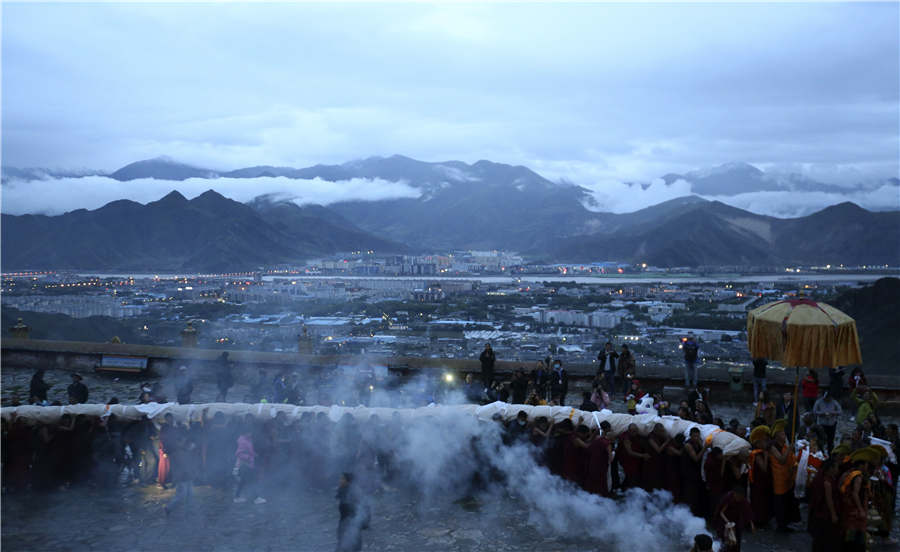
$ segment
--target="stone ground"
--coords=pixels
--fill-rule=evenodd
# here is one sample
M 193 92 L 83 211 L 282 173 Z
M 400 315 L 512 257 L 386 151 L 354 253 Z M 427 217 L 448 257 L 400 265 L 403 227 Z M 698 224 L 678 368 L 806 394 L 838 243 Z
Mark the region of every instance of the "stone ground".
M 317 551 L 334 549 L 338 513 L 333 489 L 316 492 L 286 492 L 262 505 L 232 503 L 230 493 L 205 486 L 196 486 L 194 506 L 165 517 L 162 507 L 175 491 L 149 487 L 132 486 L 109 491 L 80 487 L 48 494 L 4 495 L 2 503 L 1 548 L 12 551 L 118 550 Z M 583 539 L 544 535 L 528 523 L 528 511 L 512 497 L 493 497 L 474 509 L 450 502 L 424 506 L 403 492 L 379 494 L 374 501 L 371 527 L 364 535 L 364 550 L 405 551 L 439 551 L 524 550 L 557 551 L 610 550 L 607 545 Z M 140 379 L 84 374 L 93 402 L 104 402 L 113 395 L 126 403 L 135 400 Z M 785 535 L 769 530 L 746 535 L 743 549 L 750 552 L 808 550 L 810 538 L 803 532 Z M 12 394 L 25 395 L 31 372 L 6 369 L 0 374 L 4 404 Z M 714 405 L 714 413 L 727 421 L 734 416 L 747 423 L 751 414 L 749 405 Z M 49 399 L 62 401 L 69 378 L 67 372 L 48 372 L 46 380 L 54 384 Z M 216 392 L 214 384 L 201 382 L 195 386 L 195 402 L 213 401 Z M 238 386 L 232 390 L 233 397 L 242 397 L 246 389 Z M 842 422 L 841 431 L 849 429 L 848 414 Z M 673 544 L 672 551 L 689 549 Z M 623 411 L 623 404 L 617 403 L 613 410 Z M 896 550 L 889 547 L 876 547 L 872 550 Z M 900 538 L 896 522 L 893 535 Z
M 129 487 L 106 493 L 84 487 L 47 495 L 6 496 L 2 506 L 2 548 L 11 551 L 115 550 L 120 551 L 168 550 L 215 551 L 332 551 L 336 545 L 337 507 L 332 491 L 269 497 L 268 504 L 233 504 L 228 493 L 204 486 L 196 486 L 194 506 L 165 515 L 162 506 L 175 492 L 154 487 Z M 528 513 L 512 498 L 501 497 L 472 509 L 450 502 L 423 507 L 410 497 L 396 491 L 376 497 L 370 529 L 364 532 L 364 550 L 377 551 L 546 551 L 615 550 L 595 541 L 542 534 L 527 523 Z M 745 536 L 744 550 L 751 552 L 798 551 L 808 549 L 810 541 L 804 532 L 784 535 L 768 530 Z M 672 551 L 689 549 L 673 544 Z

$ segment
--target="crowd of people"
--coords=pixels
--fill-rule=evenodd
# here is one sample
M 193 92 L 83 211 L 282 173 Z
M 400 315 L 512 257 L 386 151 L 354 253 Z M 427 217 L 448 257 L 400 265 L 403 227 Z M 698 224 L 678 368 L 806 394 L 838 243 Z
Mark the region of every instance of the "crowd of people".
M 523 366 L 516 369 L 509 380 L 503 381 L 496 378 L 494 367 L 496 356 L 488 342 L 480 356 L 481 370 L 480 382 L 468 376 L 465 381 L 464 393 L 469 400 L 475 402 L 491 402 L 495 400 L 517 404 L 566 405 L 569 392 L 570 376 L 561 359 L 548 357 L 537 362 L 529 373 Z M 632 382 L 636 381 L 635 372 L 635 359 L 627 344 L 621 346 L 621 352 L 615 351 L 611 343 L 607 342 L 597 358 L 598 368 L 592 387 L 596 405 L 601 407 L 608 406 L 619 389 L 624 398 L 632 393 Z
M 800 502 L 808 502 L 807 530 L 812 536 L 812 550 L 864 551 L 872 532 L 876 542 L 895 544 L 890 537 L 896 494 L 898 431 L 896 424 L 883 424 L 878 415 L 878 396 L 868 387 L 861 369 L 853 372 L 850 399 L 855 407 L 855 427 L 838 437 L 837 424 L 844 411 L 829 389 L 821 390 L 814 370 L 804 377 L 800 404 L 793 405 L 793 394 L 785 393 L 775 404 L 762 381 L 750 424 L 734 419 L 726 423 L 709 409 L 709 392 L 697 383 L 676 410 L 659 394 L 647 395 L 633 375 L 626 346 L 619 354 L 607 345 L 591 393 L 583 393 L 582 411 L 610 408 L 620 373 L 624 383 L 617 392 L 631 412 L 635 402 L 649 396 L 659 415 L 671 414 L 702 424 L 712 424 L 750 441 L 750 453 L 726 457 L 694 428 L 686 435 L 669 435 L 660 423 L 646 436 L 634 425 L 616 436 L 606 421 L 593 430 L 576 418 L 554 423 L 546 418 L 529 419 L 523 410 L 511 423 L 503 423 L 503 443 L 528 445 L 541 466 L 587 492 L 611 498 L 632 488 L 667 491 L 675 501 L 708 520 L 729 551 L 739 550 L 744 532 L 774 526 L 775 531 L 799 530 Z M 289 491 L 279 475 L 286 467 L 302 465 L 303 484 L 329 486 L 341 476 L 342 513 L 365 510 L 353 497 L 403 484 L 403 470 L 394 453 L 404 431 L 398 419 L 381 420 L 374 416 L 364 426 L 348 415 L 335 424 L 323 413 L 289 420 L 282 414 L 263 422 L 250 416 L 237 418 L 204 409 L 201 422 L 180 425 L 168 414 L 161 420 L 122 421 L 111 415 L 99 418 L 65 415 L 55 424 L 34 425 L 23 419 L 3 420 L 3 486 L 9 492 L 50 490 L 81 483 L 109 487 L 135 483 L 177 487 L 166 513 L 190 501 L 194 483 L 230 488 L 235 502 L 265 502 L 268 495 Z M 466 379 L 472 402 L 502 400 L 516 404 L 565 404 L 568 379 L 560 361 L 540 362 L 529 375 L 518 369 L 507 384 L 497 386 L 492 378 Z M 273 379 L 261 376 L 253 392 L 283 403 L 285 378 L 279 374 Z M 173 385 L 178 402 L 189 402 L 193 381 L 181 370 Z M 234 381 L 224 356 L 216 380 L 220 398 L 224 399 Z M 86 402 L 88 394 L 77 376 L 67 391 L 71 402 Z M 164 401 L 161 389 L 142 385 L 139 402 Z M 357 548 L 356 524 L 342 523 L 348 550 Z M 497 477 L 488 470 L 473 474 L 473 480 L 482 482 Z M 41 371 L 32 379 L 32 393 L 40 391 Z

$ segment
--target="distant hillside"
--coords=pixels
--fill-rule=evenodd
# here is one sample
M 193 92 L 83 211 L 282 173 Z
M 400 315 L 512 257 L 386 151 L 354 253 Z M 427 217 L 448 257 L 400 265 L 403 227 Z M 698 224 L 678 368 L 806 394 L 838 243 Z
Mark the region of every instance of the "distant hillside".
M 279 201 L 267 196 L 261 196 L 247 204 L 252 208 L 270 225 L 279 230 L 300 240 L 294 244 L 304 250 L 320 252 L 329 252 L 359 250 L 375 250 L 379 252 L 390 252 L 399 253 L 409 250 L 407 246 L 377 237 L 362 230 L 331 209 L 318 205 L 306 205 L 300 206 L 290 201 Z
M 197 213 L 164 210 L 161 217 L 141 219 L 156 207 L 151 203 L 131 215 L 132 201 L 113 202 L 91 215 L 82 210 L 57 217 L 4 218 L 4 234 L 11 231 L 23 245 L 3 251 L 2 259 L 18 266 L 34 266 L 35 259 L 46 259 L 53 267 L 127 265 L 135 260 L 173 265 L 254 265 L 338 251 L 360 249 L 433 251 L 457 249 L 502 249 L 518 251 L 542 260 L 584 262 L 607 260 L 642 262 L 659 266 L 831 264 L 900 264 L 900 211 L 873 212 L 846 202 L 800 218 L 782 219 L 760 215 L 696 196 L 682 197 L 627 214 L 605 213 L 589 189 L 551 181 L 527 168 L 482 160 L 472 164 L 457 161 L 425 162 L 397 155 L 303 168 L 256 166 L 225 172 L 204 169 L 162 158 L 140 161 L 118 169 L 109 177 L 124 181 L 147 177 L 167 180 L 278 177 L 342 182 L 353 178 L 402 182 L 420 191 L 420 197 L 334 203 L 328 207 L 297 205 L 261 199 L 243 207 Z M 718 167 L 663 177 L 668 185 L 680 179 L 689 181 L 695 192 L 715 196 L 730 196 L 748 192 L 782 190 L 836 192 L 845 190 L 797 175 L 772 176 L 747 163 L 729 163 Z M 4 178 L 26 179 L 43 175 L 39 169 L 19 170 L 4 167 Z M 171 242 L 173 232 L 192 232 L 194 237 L 167 250 L 162 244 Z M 147 227 L 130 241 L 125 238 L 135 233 L 126 222 Z M 118 245 L 112 253 L 101 244 L 104 238 Z M 895 179 L 886 182 L 900 191 L 900 183 Z M 4 235 L 3 244 L 15 244 Z
M 820 264 L 900 264 L 900 212 L 872 212 L 850 203 L 833 206 L 806 217 L 791 219 L 781 219 L 759 215 L 723 204 L 699 199 L 680 198 L 630 214 L 611 216 L 591 234 L 564 239 L 555 244 L 545 240 L 539 244 L 540 250 L 551 251 L 561 260 L 582 261 L 593 259 L 614 259 L 663 266 Z
M 145 205 L 125 200 L 113 202 L 93 211 L 79 210 L 53 217 L 40 215 L 2 215 L 2 262 L 5 269 L 39 267 L 57 269 L 184 270 L 209 271 L 229 271 L 287 262 L 296 262 L 309 256 L 361 249 L 403 250 L 403 246 L 397 246 L 365 233 L 326 209 L 282 209 L 273 205 L 252 207 L 226 198 L 211 190 L 189 201 L 177 191 Z
M 691 193 L 709 196 L 732 196 L 745 193 L 765 191 L 792 191 L 801 192 L 812 191 L 834 193 L 843 193 L 847 190 L 839 186 L 819 182 L 799 174 L 775 175 L 766 173 L 751 164 L 740 162 L 734 162 L 682 174 L 667 174 L 662 177 L 667 185 L 679 180 L 683 180 L 691 184 Z
M 191 178 L 214 178 L 219 175 L 214 171 L 203 169 L 177 162 L 166 157 L 160 157 L 153 159 L 140 161 L 129 164 L 113 172 L 109 176 L 114 179 L 121 181 L 127 181 L 144 178 L 149 178 L 163 180 L 181 181 Z
M 394 199 L 371 202 L 353 201 L 334 204 L 330 207 L 368 231 L 423 248 L 497 248 L 519 250 L 528 249 L 539 236 L 562 237 L 588 231 L 592 220 L 605 216 L 590 211 L 583 205 L 593 199 L 588 191 L 580 187 L 554 183 L 524 167 L 480 161 L 470 165 L 460 162 L 426 163 L 399 156 L 387 158 L 374 158 L 350 164 L 313 167 L 303 174 L 329 180 L 360 176 L 393 180 L 401 179 L 424 191 L 419 198 Z
M 0 169 L 0 182 L 5 185 L 13 181 L 23 181 L 44 180 L 52 178 L 79 178 L 91 176 L 106 176 L 105 172 L 87 169 L 60 170 L 56 169 L 36 168 L 20 168 L 3 166 Z
M 900 363 L 900 346 L 897 341 L 900 333 L 900 278 L 881 278 L 872 285 L 847 291 L 833 302 L 833 306 L 840 309 L 855 319 L 860 339 L 864 368 L 874 373 L 895 373 Z

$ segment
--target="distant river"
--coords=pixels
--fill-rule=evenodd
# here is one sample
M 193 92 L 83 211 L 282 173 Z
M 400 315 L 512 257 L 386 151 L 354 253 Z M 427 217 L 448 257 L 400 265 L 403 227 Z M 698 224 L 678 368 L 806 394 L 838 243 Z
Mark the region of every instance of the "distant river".
M 705 276 L 688 274 L 680 275 L 655 274 L 642 276 L 572 276 L 524 275 L 515 277 L 493 276 L 458 276 L 454 277 L 438 276 L 336 276 L 284 275 L 264 276 L 262 280 L 269 281 L 276 279 L 311 280 L 328 280 L 335 279 L 358 280 L 453 280 L 477 281 L 494 284 L 533 283 L 545 282 L 608 285 L 655 283 L 719 283 L 724 282 L 747 283 L 783 283 L 796 282 L 801 283 L 870 282 L 887 276 L 900 277 L 900 272 L 889 274 L 857 273 L 827 274 L 806 273 L 802 274 L 739 275 L 731 274 Z M 148 279 L 158 277 L 163 279 L 192 278 L 202 275 L 193 274 L 91 273 L 87 272 L 80 272 L 76 275 L 87 277 Z M 201 276 L 217 277 L 205 274 Z M 248 278 L 252 276 L 234 276 Z

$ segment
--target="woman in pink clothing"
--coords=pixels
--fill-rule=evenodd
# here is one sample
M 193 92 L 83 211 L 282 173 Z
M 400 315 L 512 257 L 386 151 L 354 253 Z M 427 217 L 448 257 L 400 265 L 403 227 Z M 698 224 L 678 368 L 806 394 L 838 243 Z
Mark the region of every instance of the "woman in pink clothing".
M 235 453 L 236 461 L 233 473 L 236 475 L 238 480 L 235 492 L 234 503 L 241 503 L 247 500 L 241 493 L 247 488 L 259 492 L 256 483 L 256 454 L 252 438 L 252 434 L 249 424 L 242 429 L 237 441 L 237 448 Z M 267 500 L 257 495 L 254 504 L 263 504 Z

